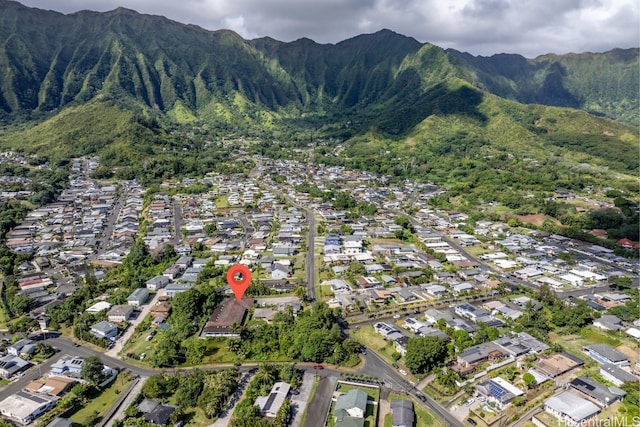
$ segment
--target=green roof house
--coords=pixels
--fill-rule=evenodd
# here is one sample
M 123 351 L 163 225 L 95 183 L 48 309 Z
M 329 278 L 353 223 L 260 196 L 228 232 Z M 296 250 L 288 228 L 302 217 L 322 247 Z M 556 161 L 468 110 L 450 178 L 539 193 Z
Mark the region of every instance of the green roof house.
M 336 427 L 362 427 L 364 424 L 364 416 L 366 411 L 367 401 L 367 393 L 358 389 L 352 389 L 347 393 L 342 395 L 337 398 L 334 413 L 336 420 Z

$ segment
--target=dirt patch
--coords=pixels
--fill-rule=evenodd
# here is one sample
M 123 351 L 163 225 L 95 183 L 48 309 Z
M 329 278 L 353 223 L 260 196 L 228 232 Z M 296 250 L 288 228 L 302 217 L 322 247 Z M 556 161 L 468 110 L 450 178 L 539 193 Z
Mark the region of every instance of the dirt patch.
M 547 220 L 554 222 L 556 224 L 561 225 L 560 221 L 556 220 L 555 218 L 548 216 L 544 214 L 536 214 L 534 215 L 523 215 L 516 217 L 524 224 L 529 223 L 538 226 L 542 226 L 543 222 Z
M 616 349 L 630 358 L 630 360 L 634 361 L 638 358 L 640 354 L 639 355 L 638 347 L 631 344 L 623 344 L 619 346 Z

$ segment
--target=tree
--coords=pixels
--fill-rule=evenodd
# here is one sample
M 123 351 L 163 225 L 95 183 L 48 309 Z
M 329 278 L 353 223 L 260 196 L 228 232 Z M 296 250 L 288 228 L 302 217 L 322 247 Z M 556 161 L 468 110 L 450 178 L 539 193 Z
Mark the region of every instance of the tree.
M 90 356 L 85 359 L 82 365 L 81 372 L 81 378 L 89 382 L 95 386 L 98 386 L 104 379 L 104 373 L 103 375 L 104 366 L 103 362 L 96 356 Z
M 536 382 L 535 378 L 531 373 L 527 372 L 523 375 L 523 381 L 529 390 L 530 389 L 536 386 Z
M 414 374 L 426 373 L 445 361 L 448 353 L 445 341 L 438 337 L 421 337 L 409 339 L 407 346 L 405 359 L 406 365 Z

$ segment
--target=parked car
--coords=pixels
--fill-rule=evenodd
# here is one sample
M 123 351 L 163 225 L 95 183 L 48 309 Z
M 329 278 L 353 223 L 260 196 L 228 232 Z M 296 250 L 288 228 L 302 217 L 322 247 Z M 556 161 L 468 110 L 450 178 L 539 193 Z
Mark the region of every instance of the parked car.
M 142 353 L 141 355 L 140 353 L 139 359 L 142 360 L 146 357 L 146 353 Z
M 401 374 L 406 376 L 408 374 L 404 369 L 400 369 L 399 371 Z
M 468 421 L 471 425 L 476 426 L 477 426 L 477 422 L 473 419 L 471 418 L 467 418 L 467 423 Z
M 395 363 L 392 364 L 392 365 L 395 369 L 399 369 L 399 365 L 398 365 Z
M 319 364 L 317 364 L 313 366 L 313 369 L 319 370 L 323 370 L 324 369 L 323 365 Z

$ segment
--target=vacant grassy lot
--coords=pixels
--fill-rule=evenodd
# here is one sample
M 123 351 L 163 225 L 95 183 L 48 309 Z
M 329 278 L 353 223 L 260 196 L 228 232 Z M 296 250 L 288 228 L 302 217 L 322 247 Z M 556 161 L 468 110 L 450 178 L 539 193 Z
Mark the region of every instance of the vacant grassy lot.
M 94 419 L 94 415 L 97 414 L 100 418 L 117 399 L 120 393 L 122 393 L 129 385 L 133 380 L 127 375 L 120 374 L 98 397 L 90 401 L 88 404 L 71 416 L 71 421 L 78 424 L 85 425 L 90 421 Z

